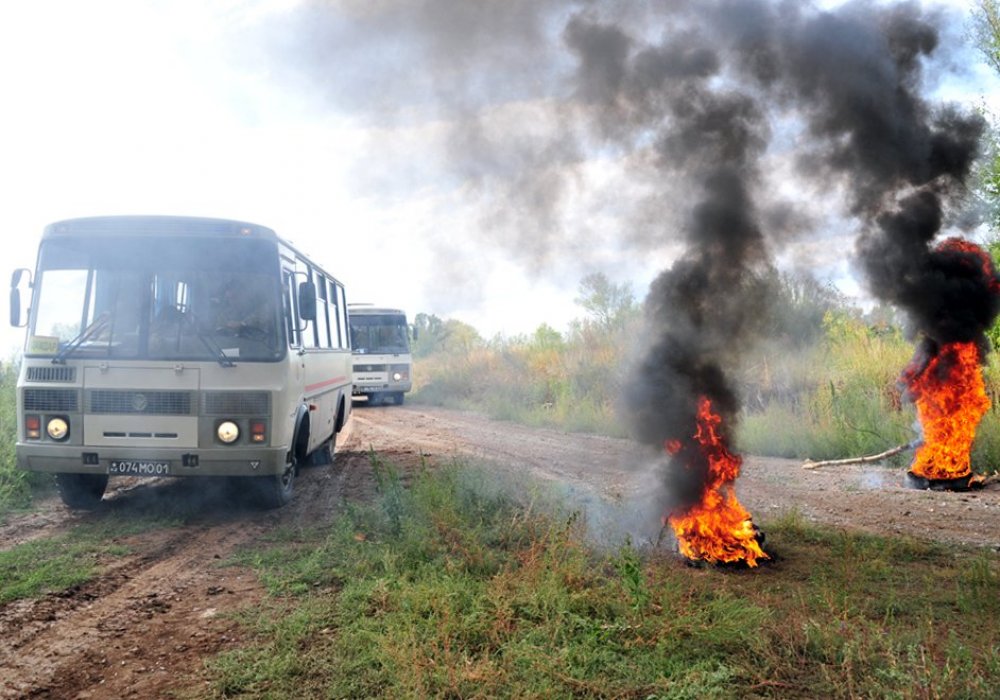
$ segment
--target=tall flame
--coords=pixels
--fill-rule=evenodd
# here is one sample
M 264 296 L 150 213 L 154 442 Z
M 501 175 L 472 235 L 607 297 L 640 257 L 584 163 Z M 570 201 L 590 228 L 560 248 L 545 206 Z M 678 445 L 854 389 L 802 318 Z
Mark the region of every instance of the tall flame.
M 971 474 L 970 453 L 978 424 L 991 405 L 982 376 L 980 350 L 974 342 L 956 342 L 944 346 L 926 363 L 916 360 L 904 371 L 903 380 L 916 406 L 917 413 L 924 435 L 924 443 L 917 451 L 910 471 L 917 476 L 933 480 L 950 480 L 963 478 Z
M 671 514 L 668 519 L 678 540 L 681 553 L 690 560 L 728 563 L 743 562 L 752 567 L 757 566 L 757 560 L 769 558 L 760 546 L 757 533 L 749 513 L 738 501 L 733 488 L 733 482 L 739 474 L 743 458 L 729 451 L 721 432 L 722 417 L 712 411 L 710 399 L 701 396 L 699 403 L 697 426 L 692 447 L 697 451 L 697 455 L 707 461 L 708 473 L 699 503 L 683 512 Z M 678 458 L 685 446 L 683 442 L 672 438 L 663 445 L 668 453 Z M 685 464 L 685 468 L 691 468 L 691 464 Z

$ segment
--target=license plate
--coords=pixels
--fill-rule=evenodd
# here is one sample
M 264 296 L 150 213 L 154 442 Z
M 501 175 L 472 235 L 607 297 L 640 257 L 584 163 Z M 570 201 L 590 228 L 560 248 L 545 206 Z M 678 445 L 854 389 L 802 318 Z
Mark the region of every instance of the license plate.
M 122 475 L 156 477 L 166 476 L 170 475 L 170 461 L 144 460 L 115 460 L 110 463 L 108 471 L 109 475 Z

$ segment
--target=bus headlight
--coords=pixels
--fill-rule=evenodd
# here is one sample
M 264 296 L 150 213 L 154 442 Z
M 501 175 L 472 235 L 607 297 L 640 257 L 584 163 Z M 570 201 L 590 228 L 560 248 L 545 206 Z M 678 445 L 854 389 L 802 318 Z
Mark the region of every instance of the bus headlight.
M 393 380 L 398 382 L 402 380 L 403 376 L 400 372 L 395 372 L 393 375 Z
M 69 431 L 69 425 L 67 420 L 61 417 L 54 417 L 49 419 L 46 425 L 46 432 L 51 439 L 58 441 L 63 441 L 68 437 Z
M 232 444 L 239 438 L 240 432 L 238 425 L 232 421 L 222 421 L 217 427 L 217 436 L 220 441 L 226 444 Z

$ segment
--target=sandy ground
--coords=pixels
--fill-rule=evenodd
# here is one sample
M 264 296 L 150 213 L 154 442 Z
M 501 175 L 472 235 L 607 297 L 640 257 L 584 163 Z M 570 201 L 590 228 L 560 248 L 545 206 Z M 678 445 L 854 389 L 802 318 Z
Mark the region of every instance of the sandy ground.
M 197 481 L 114 481 L 100 508 L 90 514 L 71 512 L 54 499 L 30 514 L 11 516 L 0 529 L 0 549 L 106 517 L 143 513 L 154 504 L 184 503 L 185 525 L 113 540 L 130 547 L 132 554 L 97 562 L 101 574 L 87 584 L 30 601 L 18 601 L 0 607 L 0 698 L 152 698 L 178 692 L 196 696 L 208 693 L 203 667 L 205 658 L 242 644 L 241 631 L 228 614 L 259 603 L 265 595 L 252 571 L 221 564 L 235 552 L 280 527 L 321 525 L 334 517 L 344 500 L 369 498 L 375 491 L 367 451 L 374 449 L 387 461 L 408 469 L 460 459 L 499 474 L 510 483 L 536 482 L 584 511 L 594 535 L 612 540 L 625 532 L 641 537 L 657 517 L 657 464 L 654 458 L 629 441 L 498 423 L 476 415 L 421 407 L 357 407 L 339 442 L 334 465 L 307 468 L 300 474 L 294 503 L 278 511 L 261 511 L 202 487 Z M 793 509 L 813 521 L 846 528 L 1000 549 L 1000 486 L 964 493 L 915 491 L 902 487 L 902 470 L 876 467 L 847 467 L 803 470 L 799 461 L 748 457 L 736 490 L 759 524 Z

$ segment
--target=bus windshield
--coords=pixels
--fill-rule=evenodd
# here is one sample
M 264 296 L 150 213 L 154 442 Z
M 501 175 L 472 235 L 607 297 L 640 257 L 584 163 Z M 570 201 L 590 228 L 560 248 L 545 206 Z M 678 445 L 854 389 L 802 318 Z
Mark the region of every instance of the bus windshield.
M 350 321 L 352 349 L 355 354 L 400 354 L 409 353 L 408 327 L 405 316 L 397 314 L 388 315 L 362 314 L 351 314 Z
M 26 355 L 51 355 L 57 362 L 73 356 L 162 360 L 271 361 L 281 358 L 285 345 L 280 313 L 282 308 L 277 251 L 273 241 L 251 239 L 172 237 L 70 236 L 44 240 L 40 251 L 35 306 L 31 315 Z

